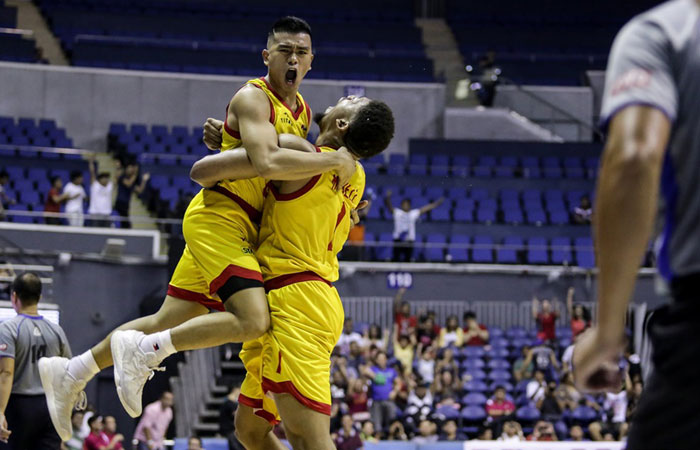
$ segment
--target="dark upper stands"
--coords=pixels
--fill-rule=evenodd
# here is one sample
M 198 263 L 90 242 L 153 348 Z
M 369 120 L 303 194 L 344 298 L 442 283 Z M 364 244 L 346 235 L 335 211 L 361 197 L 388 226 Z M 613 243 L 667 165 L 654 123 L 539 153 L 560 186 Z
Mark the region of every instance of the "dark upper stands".
M 17 13 L 16 8 L 5 6 L 4 2 L 0 1 L 0 60 L 20 62 L 34 62 L 38 61 L 37 52 L 33 38 L 30 38 L 20 31 L 15 29 L 17 25 Z
M 539 0 L 535 2 L 525 2 L 517 0 L 502 0 L 498 2 L 466 2 L 459 0 L 448 0 L 446 17 L 453 30 L 466 61 L 472 64 L 476 63 L 479 56 L 488 50 L 496 51 L 496 65 L 500 67 L 504 76 L 522 84 L 571 85 L 580 85 L 585 70 L 604 69 L 608 54 L 614 37 L 623 24 L 634 15 L 659 3 L 659 0 L 649 0 L 617 2 L 594 0 L 583 2 L 565 2 L 554 0 Z
M 69 0 L 42 0 L 40 4 L 52 27 L 71 56 L 75 65 L 220 74 L 260 75 L 263 69 L 260 52 L 264 46 L 268 30 L 275 18 L 289 12 L 288 3 L 274 0 L 261 5 L 215 2 L 211 1 L 193 2 L 176 1 L 164 2 L 153 0 L 138 2 L 134 0 L 77 2 Z M 411 10 L 397 0 L 365 1 L 349 10 L 320 1 L 304 2 L 303 6 L 293 7 L 294 13 L 309 20 L 313 29 L 316 58 L 308 77 L 317 78 L 410 81 L 432 81 L 432 63 L 424 55 L 420 32 L 412 22 Z

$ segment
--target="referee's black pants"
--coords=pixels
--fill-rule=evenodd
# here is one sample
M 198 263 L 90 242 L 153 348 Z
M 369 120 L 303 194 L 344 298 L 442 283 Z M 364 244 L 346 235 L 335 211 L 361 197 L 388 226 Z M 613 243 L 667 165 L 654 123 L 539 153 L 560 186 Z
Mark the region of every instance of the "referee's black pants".
M 700 449 L 700 274 L 676 279 L 672 284 L 673 299 L 670 305 L 663 307 L 652 315 L 648 329 L 652 344 L 653 371 L 646 384 L 630 428 L 627 450 L 656 449 L 674 450 L 679 449 Z
M 60 449 L 61 440 L 52 424 L 44 395 L 25 395 L 11 394 L 6 411 L 6 417 L 11 433 L 8 444 L 0 443 L 0 448 L 15 450 L 55 450 Z

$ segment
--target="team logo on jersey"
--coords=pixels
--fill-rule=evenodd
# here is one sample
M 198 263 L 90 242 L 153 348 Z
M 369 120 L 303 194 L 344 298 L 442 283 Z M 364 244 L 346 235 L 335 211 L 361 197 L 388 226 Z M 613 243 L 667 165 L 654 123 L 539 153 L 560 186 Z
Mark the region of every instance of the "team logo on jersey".
M 33 333 L 33 335 L 38 337 L 42 336 L 42 334 L 41 332 L 38 328 L 34 328 Z
M 308 130 L 306 126 L 302 124 L 301 127 L 301 128 L 303 131 L 307 131 Z
M 632 88 L 642 88 L 648 86 L 651 81 L 651 74 L 649 71 L 639 68 L 633 68 L 624 73 L 616 79 L 612 86 L 611 92 L 611 96 L 615 96 Z
M 2 343 L 4 344 L 0 344 L 0 351 L 4 351 L 7 350 L 8 346 L 9 345 Z
M 286 124 L 290 125 L 294 124 L 293 123 L 292 119 L 287 115 L 289 114 L 285 114 L 282 118 L 281 121 Z

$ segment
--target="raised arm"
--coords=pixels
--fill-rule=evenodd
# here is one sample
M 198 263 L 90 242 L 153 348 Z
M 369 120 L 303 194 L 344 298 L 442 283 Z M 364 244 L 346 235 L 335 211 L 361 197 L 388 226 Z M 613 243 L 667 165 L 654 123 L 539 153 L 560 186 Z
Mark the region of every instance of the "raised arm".
M 144 190 L 148 181 L 150 178 L 150 173 L 147 172 L 142 176 L 141 183 L 138 185 L 134 187 L 134 192 L 135 190 L 136 194 L 141 194 Z M 134 180 L 136 179 L 135 177 Z
M 347 183 L 356 170 L 355 159 L 347 152 L 330 152 L 315 154 L 308 154 L 292 151 L 279 147 L 277 133 L 273 124 L 269 122 L 270 110 L 268 98 L 262 91 L 251 87 L 242 89 L 232 99 L 227 119 L 227 124 L 234 127 L 237 122 L 243 145 L 252 164 L 259 175 L 267 179 L 282 180 L 296 180 L 314 176 L 332 170 L 337 170 L 341 186 Z
M 386 191 L 384 200 L 385 202 L 385 206 L 389 212 L 393 214 L 394 206 L 393 208 L 392 199 L 392 192 L 393 191 L 390 190 Z
M 426 205 L 420 208 L 420 214 L 424 214 L 436 208 L 441 205 L 444 201 L 445 199 L 442 197 L 437 200 Z
M 531 310 L 533 319 L 537 321 L 539 309 L 539 301 L 537 297 L 533 296 L 532 302 L 532 306 Z
M 573 319 L 573 301 L 575 290 L 573 286 L 568 289 L 567 294 L 566 304 L 567 308 L 567 312 L 569 319 Z
M 96 154 L 92 153 L 88 156 L 88 161 L 90 176 L 90 185 L 92 185 L 97 179 L 96 167 L 95 159 L 95 155 Z
M 666 115 L 658 109 L 648 106 L 635 105 L 627 107 L 614 116 L 605 150 L 597 188 L 594 231 L 599 271 L 597 325 L 578 344 L 573 356 L 576 379 L 580 387 L 592 389 L 614 389 L 615 382 L 619 386 L 619 372 L 614 376 L 616 368 L 615 361 L 622 349 L 627 305 L 633 292 L 639 266 L 651 235 L 657 208 L 661 170 L 670 132 L 671 124 Z M 610 375 L 603 383 L 592 383 L 592 375 L 601 370 Z

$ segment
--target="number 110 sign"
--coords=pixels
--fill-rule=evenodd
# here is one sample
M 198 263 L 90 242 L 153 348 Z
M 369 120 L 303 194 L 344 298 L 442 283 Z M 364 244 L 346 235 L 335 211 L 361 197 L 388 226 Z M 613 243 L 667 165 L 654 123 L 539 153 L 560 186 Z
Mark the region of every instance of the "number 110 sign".
M 411 273 L 407 272 L 390 272 L 387 276 L 387 287 L 390 289 L 398 289 L 402 288 L 411 289 L 413 282 L 413 278 Z

